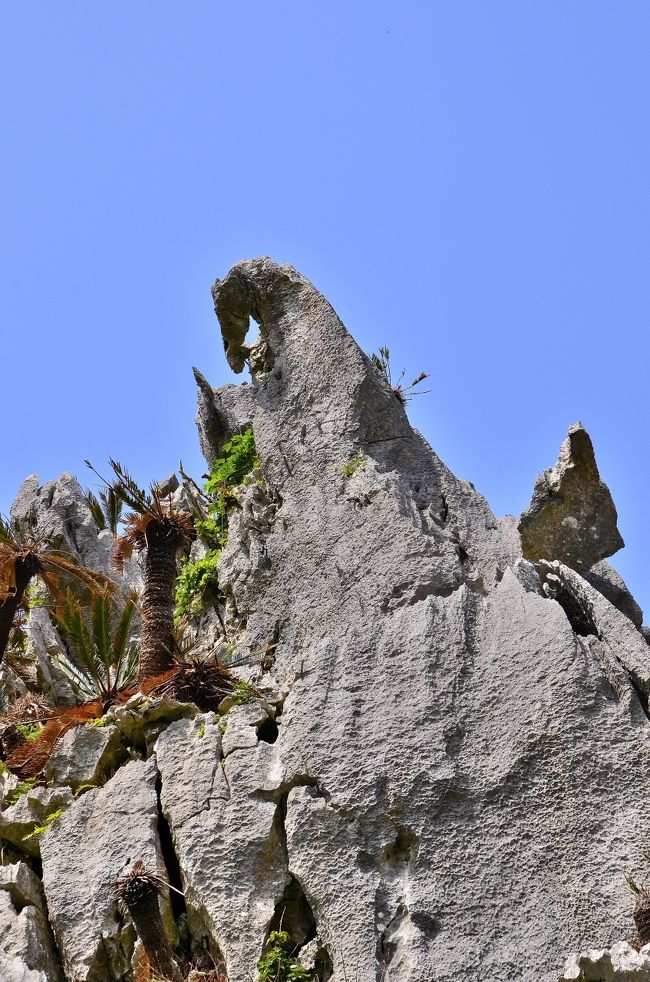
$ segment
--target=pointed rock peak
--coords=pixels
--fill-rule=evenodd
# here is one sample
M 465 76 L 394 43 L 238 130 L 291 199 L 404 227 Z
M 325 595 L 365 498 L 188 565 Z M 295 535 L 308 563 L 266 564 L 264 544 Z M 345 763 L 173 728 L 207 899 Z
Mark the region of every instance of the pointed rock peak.
M 609 490 L 600 477 L 591 440 L 580 422 L 569 427 L 568 434 L 561 447 L 557 463 L 537 477 L 531 502 L 520 518 L 519 527 L 524 557 L 534 563 L 542 559 L 559 561 L 580 572 L 588 570 L 596 563 L 613 554 L 625 545 L 617 527 L 617 512 Z

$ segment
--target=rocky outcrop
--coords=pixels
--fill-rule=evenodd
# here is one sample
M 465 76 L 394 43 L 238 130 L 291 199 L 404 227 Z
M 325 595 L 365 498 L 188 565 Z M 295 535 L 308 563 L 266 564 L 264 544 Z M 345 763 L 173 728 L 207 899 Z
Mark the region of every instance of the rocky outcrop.
M 568 959 L 560 982 L 650 982 L 650 945 L 637 952 L 626 942 L 618 942 L 609 949 L 593 949 L 578 955 L 573 955 Z
M 110 713 L 132 757 L 100 786 L 73 800 L 69 786 L 63 815 L 40 838 L 45 896 L 67 979 L 77 982 L 132 982 L 133 929 L 116 904 L 111 885 L 139 859 L 183 890 L 182 910 L 163 902 L 170 937 L 183 935 L 185 951 L 206 951 L 226 968 L 230 982 L 253 982 L 269 931 L 282 925 L 321 982 L 513 982 L 557 982 L 568 954 L 631 934 L 632 925 L 622 869 L 639 876 L 637 857 L 647 842 L 650 650 L 633 617 L 612 600 L 614 576 L 603 566 L 584 576 L 620 540 L 585 432 L 575 428 L 522 527 L 523 547 L 514 518 L 497 519 L 472 485 L 455 477 L 408 422 L 402 402 L 373 363 L 356 345 L 327 301 L 296 270 L 262 259 L 238 264 L 213 290 L 227 357 L 234 370 L 251 369 L 251 383 L 214 390 L 198 376 L 200 440 L 210 463 L 233 433 L 252 425 L 264 480 L 241 489 L 219 564 L 219 586 L 227 596 L 225 628 L 231 652 L 255 667 L 255 699 L 241 706 L 230 698 L 217 715 L 135 701 Z M 71 737 L 52 776 L 73 786 Z M 249 317 L 259 324 L 259 340 L 248 341 Z M 92 770 L 101 749 L 94 744 L 87 765 Z M 9 827 L 15 803 L 0 814 Z
M 530 506 L 522 515 L 519 524 L 524 556 L 534 562 L 542 559 L 558 560 L 580 572 L 586 571 L 603 559 L 616 553 L 625 544 L 617 528 L 617 513 L 609 490 L 600 478 L 590 437 L 581 424 L 577 423 L 569 427 L 568 435 L 561 447 L 557 464 L 537 477 Z

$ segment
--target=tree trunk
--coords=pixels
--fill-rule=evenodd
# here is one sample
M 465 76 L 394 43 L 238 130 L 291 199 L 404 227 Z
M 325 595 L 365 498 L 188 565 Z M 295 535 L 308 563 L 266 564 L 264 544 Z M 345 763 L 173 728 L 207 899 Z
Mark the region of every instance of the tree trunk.
M 119 890 L 119 895 L 127 907 L 150 964 L 154 977 L 165 982 L 181 982 L 181 973 L 173 956 L 171 945 L 166 936 L 160 909 L 158 891 L 154 884 L 148 881 L 146 873 L 143 877 L 134 875 L 126 878 L 129 882 Z M 136 864 L 135 869 L 141 864 Z
M 142 628 L 141 633 L 138 684 L 173 668 L 174 636 L 175 583 L 177 575 L 176 553 L 181 543 L 181 537 L 173 525 L 164 521 L 152 520 L 147 527 L 147 548 L 144 559 L 144 585 L 141 607 Z
M 0 602 L 0 664 L 3 660 L 14 620 L 15 615 L 23 599 L 25 591 L 36 570 L 36 558 L 30 554 L 26 556 L 20 556 L 16 559 L 15 568 L 16 592 Z

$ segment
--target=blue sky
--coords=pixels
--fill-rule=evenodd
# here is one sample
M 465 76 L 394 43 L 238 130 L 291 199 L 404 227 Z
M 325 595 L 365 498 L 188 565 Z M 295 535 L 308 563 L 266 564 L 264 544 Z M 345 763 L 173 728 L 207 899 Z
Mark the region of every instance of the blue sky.
M 23 477 L 36 471 L 44 481 L 70 469 L 85 480 L 84 457 L 101 466 L 111 453 L 144 481 L 165 476 L 179 461 L 198 474 L 203 469 L 194 429 L 193 363 L 216 385 L 233 379 L 224 361 L 209 286 L 238 259 L 263 254 L 297 266 L 325 293 L 366 351 L 389 345 L 394 367 L 430 371 L 432 393 L 411 403 L 410 417 L 448 464 L 484 492 L 497 514 L 519 513 L 529 500 L 536 472 L 553 463 L 568 425 L 580 418 L 593 437 L 602 475 L 614 494 L 627 547 L 613 561 L 650 613 L 650 538 L 644 498 L 649 475 L 647 398 L 650 230 L 650 3 L 589 0 L 327 1 L 192 0 L 189 4 L 34 0 L 0 6 L 0 281 L 5 437 L 0 470 L 0 509 L 6 511 Z

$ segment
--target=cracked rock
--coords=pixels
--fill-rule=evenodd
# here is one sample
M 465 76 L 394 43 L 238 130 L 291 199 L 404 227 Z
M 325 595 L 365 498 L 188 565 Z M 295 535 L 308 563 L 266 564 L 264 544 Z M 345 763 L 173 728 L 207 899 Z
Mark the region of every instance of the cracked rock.
M 19 862 L 8 866 L 0 866 L 0 977 L 3 982 L 61 982 L 61 975 L 51 933 L 44 910 L 41 883 L 26 863 Z
M 143 860 L 147 868 L 166 876 L 157 836 L 158 811 L 156 789 L 157 772 L 153 761 L 132 761 L 121 768 L 104 787 L 87 792 L 75 801 L 42 841 L 43 881 L 51 923 L 62 956 L 67 977 L 76 982 L 104 982 L 108 979 L 128 979 L 134 940 L 133 928 L 118 909 L 112 887 L 116 879 L 128 872 L 136 860 Z

